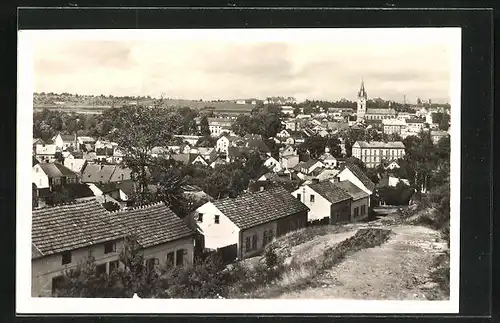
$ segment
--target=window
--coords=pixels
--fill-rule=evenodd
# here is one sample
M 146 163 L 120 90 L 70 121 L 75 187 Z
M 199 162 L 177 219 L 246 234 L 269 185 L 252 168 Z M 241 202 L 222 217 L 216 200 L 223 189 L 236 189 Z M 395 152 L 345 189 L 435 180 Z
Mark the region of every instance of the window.
M 256 250 L 257 248 L 258 237 L 257 235 L 253 235 L 252 238 L 252 250 Z
M 246 237 L 245 240 L 245 250 L 251 250 L 251 242 L 250 237 Z
M 299 194 L 301 193 L 297 194 L 297 199 L 300 200 L 301 200 L 301 194 Z
M 182 266 L 184 263 L 184 259 L 185 251 L 184 249 L 180 249 L 176 251 L 176 266 Z
M 106 263 L 98 265 L 96 267 L 96 275 L 99 276 L 106 273 Z
M 366 205 L 362 205 L 361 208 L 361 216 L 365 215 L 366 211 Z
M 356 207 L 354 210 L 354 217 L 358 217 L 359 215 L 359 207 Z
M 201 214 L 198 214 L 197 222 L 198 221 L 199 222 L 203 222 L 203 214 L 199 213 Z
M 263 233 L 263 246 L 265 246 L 268 242 L 268 233 L 269 232 L 265 231 Z
M 220 222 L 220 216 L 219 215 L 215 215 L 214 219 L 214 223 L 217 224 L 221 223 Z
M 110 242 L 106 242 L 104 245 L 104 253 L 107 254 L 114 252 L 116 252 L 116 243 L 111 241 Z
M 109 272 L 111 275 L 111 273 L 119 268 L 119 261 L 117 260 L 115 261 L 111 261 L 109 264 Z
M 71 251 L 67 251 L 62 253 L 62 265 L 68 264 L 71 263 Z
M 312 193 L 310 196 L 310 202 L 313 203 L 314 203 L 315 199 L 315 197 Z
M 272 242 L 274 237 L 274 234 L 272 228 L 270 231 L 269 229 L 268 238 L 269 242 Z
M 174 252 L 171 252 L 167 254 L 167 256 L 166 260 L 167 266 L 173 266 L 174 264 Z

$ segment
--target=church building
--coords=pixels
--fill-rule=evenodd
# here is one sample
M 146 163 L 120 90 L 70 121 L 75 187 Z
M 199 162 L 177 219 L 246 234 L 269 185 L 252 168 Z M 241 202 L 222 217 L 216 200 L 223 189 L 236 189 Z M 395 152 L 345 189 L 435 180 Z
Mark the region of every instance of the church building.
M 364 86 L 364 82 L 362 79 L 360 90 L 358 91 L 357 102 L 357 121 L 364 120 L 375 120 L 392 119 L 396 117 L 396 111 L 392 108 L 373 108 L 367 109 L 367 93 Z

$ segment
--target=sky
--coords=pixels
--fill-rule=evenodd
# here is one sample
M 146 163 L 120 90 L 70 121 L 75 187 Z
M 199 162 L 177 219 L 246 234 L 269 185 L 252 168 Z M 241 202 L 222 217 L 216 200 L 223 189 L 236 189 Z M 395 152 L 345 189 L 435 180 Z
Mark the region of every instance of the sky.
M 363 29 L 309 30 L 238 31 L 159 31 L 142 34 L 137 31 L 115 33 L 103 31 L 90 32 L 81 37 L 77 30 L 58 34 L 40 31 L 33 39 L 34 92 L 63 92 L 100 95 L 149 95 L 156 97 L 163 95 L 170 98 L 214 100 L 221 99 L 264 98 L 270 96 L 291 96 L 300 100 L 309 99 L 333 101 L 344 98 L 354 101 L 362 79 L 369 97 L 402 102 L 405 95 L 407 102 L 416 102 L 417 98 L 443 103 L 450 101 L 450 83 L 452 60 L 457 48 L 444 28 L 401 29 Z

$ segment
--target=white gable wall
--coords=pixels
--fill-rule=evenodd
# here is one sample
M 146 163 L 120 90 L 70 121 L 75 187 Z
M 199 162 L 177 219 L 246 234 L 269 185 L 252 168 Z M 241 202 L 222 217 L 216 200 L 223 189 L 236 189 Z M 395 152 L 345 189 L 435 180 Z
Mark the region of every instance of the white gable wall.
M 36 185 L 38 189 L 45 188 L 49 188 L 49 180 L 48 176 L 44 173 L 43 169 L 41 168 L 39 164 L 36 164 L 32 169 L 32 182 Z
M 331 203 L 313 190 L 309 186 L 305 185 L 298 188 L 298 189 L 291 193 L 295 198 L 297 198 L 310 209 L 308 216 L 308 221 L 320 220 L 326 217 L 330 217 Z M 311 202 L 311 195 L 314 195 L 314 202 Z M 300 193 L 300 198 L 298 197 Z
M 197 218 L 195 220 L 204 235 L 205 247 L 209 249 L 216 249 L 235 244 L 238 244 L 240 229 L 223 214 L 213 203 L 208 202 L 196 209 L 196 213 L 203 213 L 203 221 L 198 223 Z M 219 215 L 219 224 L 215 224 L 215 215 Z
M 364 184 L 347 168 L 346 168 L 341 172 L 338 174 L 339 181 L 344 181 L 348 180 L 362 190 L 371 196 L 373 192 L 366 188 Z M 369 204 L 367 205 L 370 205 L 370 201 L 371 199 L 369 197 Z

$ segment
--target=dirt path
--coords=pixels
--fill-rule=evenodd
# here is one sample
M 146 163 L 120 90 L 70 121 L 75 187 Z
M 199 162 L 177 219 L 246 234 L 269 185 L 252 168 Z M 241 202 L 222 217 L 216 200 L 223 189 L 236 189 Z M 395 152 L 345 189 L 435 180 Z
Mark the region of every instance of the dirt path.
M 283 294 L 280 298 L 329 299 L 333 298 L 340 299 L 350 299 L 424 300 L 426 288 L 435 288 L 434 284 L 429 282 L 428 273 L 434 259 L 438 254 L 447 248 L 446 243 L 439 239 L 439 234 L 435 231 L 427 228 L 416 226 L 390 226 L 395 234 L 390 240 L 381 246 L 360 251 L 346 258 L 342 263 L 321 275 L 316 281 L 314 286 L 300 291 Z

